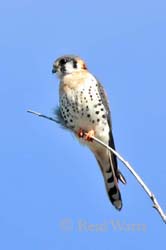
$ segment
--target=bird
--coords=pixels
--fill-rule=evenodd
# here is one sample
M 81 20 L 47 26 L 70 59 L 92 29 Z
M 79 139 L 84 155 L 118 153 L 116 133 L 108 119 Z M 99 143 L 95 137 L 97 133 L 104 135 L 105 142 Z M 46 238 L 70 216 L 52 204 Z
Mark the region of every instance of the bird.
M 91 150 L 95 157 L 103 175 L 105 184 L 109 199 L 115 208 L 120 211 L 122 208 L 122 199 L 118 183 L 119 179 L 123 184 L 126 184 L 126 180 L 118 168 L 116 156 L 106 148 L 93 141 L 92 136 L 94 136 L 115 150 L 114 137 L 113 139 L 111 114 L 107 95 L 102 85 L 90 71 L 88 70 L 87 65 L 83 59 L 78 56 L 72 55 L 64 55 L 55 60 L 53 63 L 52 73 L 56 74 L 60 81 L 59 88 L 59 105 L 58 110 L 56 113 L 61 124 L 66 128 L 73 132 L 79 141 L 87 146 Z

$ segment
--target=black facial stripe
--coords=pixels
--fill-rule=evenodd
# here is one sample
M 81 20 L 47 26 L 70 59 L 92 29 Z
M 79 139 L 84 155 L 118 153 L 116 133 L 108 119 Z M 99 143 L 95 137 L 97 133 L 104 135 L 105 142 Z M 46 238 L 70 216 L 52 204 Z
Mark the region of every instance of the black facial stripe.
M 67 57 L 62 58 L 59 62 L 60 70 L 60 71 L 64 73 L 65 73 L 66 69 L 65 64 L 70 61 L 71 61 L 71 59 Z
M 60 69 L 61 72 L 65 72 L 66 70 L 65 64 L 61 64 Z
M 77 62 L 74 58 L 73 61 L 73 68 L 77 68 Z

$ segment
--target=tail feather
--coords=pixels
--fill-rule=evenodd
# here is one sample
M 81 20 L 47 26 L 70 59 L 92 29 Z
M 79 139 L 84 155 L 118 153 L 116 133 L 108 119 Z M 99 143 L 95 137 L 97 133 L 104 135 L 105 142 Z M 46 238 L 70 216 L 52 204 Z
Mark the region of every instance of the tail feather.
M 112 203 L 115 207 L 116 209 L 121 210 L 122 208 L 122 200 L 120 191 L 118 185 L 118 180 L 119 180 L 124 184 L 126 184 L 126 180 L 125 178 L 120 171 L 119 171 L 117 162 L 117 158 L 113 153 L 109 152 L 109 156 L 110 164 L 109 170 L 112 175 L 111 184 L 112 182 L 111 186 L 109 186 L 108 179 L 106 184 L 109 196 L 110 199 Z M 115 146 L 113 137 L 112 132 L 112 130 L 113 129 L 110 129 L 109 135 L 109 146 L 115 150 Z M 111 128 L 111 123 L 110 126 L 110 127 Z
M 120 191 L 118 185 L 118 180 L 115 174 L 115 170 L 111 160 L 110 158 L 110 166 L 109 171 L 107 171 L 104 173 L 103 173 L 107 190 L 109 198 L 111 202 L 115 207 L 116 209 L 121 210 L 122 208 L 122 200 Z M 110 157 L 111 159 L 111 154 Z
M 116 156 L 111 152 L 103 147 L 95 144 L 91 144 L 94 145 L 90 147 L 96 158 L 102 172 L 104 178 L 105 184 L 109 198 L 114 207 L 118 210 L 122 210 L 122 200 L 120 191 L 118 185 L 118 180 L 125 184 L 126 182 L 125 178 L 124 177 L 118 169 L 117 160 Z M 107 142 L 111 148 L 115 149 L 115 147 L 112 132 L 110 128 L 109 138 L 108 142 Z
M 105 155 L 103 152 L 102 157 L 102 159 L 100 155 L 96 155 L 96 158 L 100 167 L 102 171 L 106 187 L 109 198 L 111 202 L 117 210 L 121 210 L 122 206 L 122 201 L 120 191 L 118 187 L 118 181 L 117 176 L 116 176 L 114 167 L 112 164 L 112 162 L 111 157 L 112 157 L 111 153 L 108 153 L 108 151 L 105 151 Z M 108 160 L 106 164 L 106 161 L 105 162 L 107 156 Z

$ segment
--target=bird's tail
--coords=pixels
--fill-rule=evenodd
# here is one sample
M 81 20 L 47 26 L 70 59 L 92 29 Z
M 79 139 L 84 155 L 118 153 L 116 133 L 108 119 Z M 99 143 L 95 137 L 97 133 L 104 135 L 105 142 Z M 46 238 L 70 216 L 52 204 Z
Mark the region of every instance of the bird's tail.
M 104 179 L 108 195 L 111 202 L 117 210 L 121 210 L 122 208 L 122 200 L 120 191 L 118 185 L 118 180 L 121 180 L 125 185 L 126 181 L 124 177 L 118 169 L 117 166 L 117 162 L 115 159 L 113 154 L 107 150 L 106 150 L 102 148 L 99 152 L 95 152 L 95 156 L 101 169 Z

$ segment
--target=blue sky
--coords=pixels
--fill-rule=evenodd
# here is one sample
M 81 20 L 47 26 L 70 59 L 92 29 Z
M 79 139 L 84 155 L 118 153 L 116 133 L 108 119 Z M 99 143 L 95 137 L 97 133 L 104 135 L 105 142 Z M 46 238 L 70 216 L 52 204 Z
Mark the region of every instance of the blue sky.
M 128 182 L 126 186 L 120 185 L 124 206 L 122 212 L 117 212 L 110 204 L 107 196 L 100 171 L 92 154 L 75 140 L 72 135 L 53 123 L 26 113 L 29 108 L 51 115 L 54 107 L 58 104 L 58 80 L 51 74 L 52 64 L 55 58 L 67 53 L 79 55 L 85 59 L 91 72 L 93 72 L 106 88 L 111 104 L 114 137 L 118 151 L 131 163 L 156 195 L 162 207 L 166 210 L 166 200 L 165 183 L 166 113 L 165 105 L 166 95 L 166 77 L 165 73 L 166 51 L 166 4 L 164 0 L 114 1 L 75 1 L 49 1 L 16 0 L 1 2 L 0 15 L 0 27 L 1 37 L 0 42 L 1 96 L 0 101 L 1 107 L 0 156 L 0 195 L 1 199 L 0 214 L 0 248 L 4 250 L 9 249 L 40 250 L 67 249 L 117 249 L 130 247 L 136 249 L 161 249 L 166 243 L 166 227 L 157 213 L 152 207 L 151 201 L 125 167 L 118 163 Z M 140 225 L 145 229 L 130 231 L 113 228 L 111 222 L 122 225 Z M 84 225 L 80 229 L 80 222 Z

